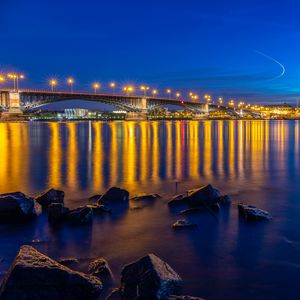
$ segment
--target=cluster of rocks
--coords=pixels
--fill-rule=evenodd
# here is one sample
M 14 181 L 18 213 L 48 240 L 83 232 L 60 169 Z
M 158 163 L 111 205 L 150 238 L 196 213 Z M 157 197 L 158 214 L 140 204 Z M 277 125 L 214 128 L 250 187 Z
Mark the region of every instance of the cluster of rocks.
M 197 213 L 204 210 L 207 210 L 214 215 L 214 211 L 220 210 L 221 206 L 228 205 L 231 201 L 229 195 L 222 195 L 219 190 L 215 188 L 210 184 L 196 189 L 188 190 L 185 195 L 181 194 L 180 195 L 176 195 L 167 203 L 171 207 L 175 207 L 185 205 L 188 207 L 185 209 L 180 211 L 180 215 L 188 215 L 193 213 Z M 251 205 L 247 205 L 240 203 L 238 206 L 239 214 L 243 217 L 248 221 L 259 220 L 269 220 L 271 217 L 269 213 L 256 207 Z M 185 219 L 179 219 L 171 226 L 175 229 L 187 228 L 196 227 L 198 224 L 191 223 Z
M 102 258 L 93 260 L 89 265 L 87 273 L 75 271 L 41 253 L 31 246 L 24 245 L 20 249 L 13 262 L 0 287 L 0 299 L 5 300 L 30 299 L 41 299 L 45 300 L 56 299 L 97 299 L 103 289 L 103 283 L 107 280 L 113 280 L 113 276 L 107 261 Z M 133 299 L 150 300 L 174 300 L 178 299 L 187 300 L 193 300 L 202 299 L 196 297 L 176 295 L 182 282 L 181 277 L 172 269 L 170 265 L 153 254 L 149 254 L 140 259 L 125 266 L 122 271 L 121 276 L 121 281 L 119 287 L 114 289 L 106 299 L 133 300 Z

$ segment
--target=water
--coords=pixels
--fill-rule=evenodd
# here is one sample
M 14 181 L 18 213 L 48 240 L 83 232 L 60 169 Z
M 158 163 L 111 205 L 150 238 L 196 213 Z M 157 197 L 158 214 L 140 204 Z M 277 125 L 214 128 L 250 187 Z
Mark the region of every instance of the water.
M 84 269 L 87 261 L 91 258 L 103 256 L 110 262 L 117 281 L 123 265 L 151 251 L 169 262 L 184 280 L 183 293 L 197 295 L 210 299 L 298 299 L 300 268 L 300 233 L 299 229 L 300 207 L 299 195 L 300 165 L 300 121 L 170 121 L 164 122 L 122 122 L 104 123 L 100 122 L 36 123 L 0 123 L 0 193 L 20 190 L 30 195 L 34 195 L 50 187 L 63 189 L 66 194 L 66 206 L 73 207 L 86 203 L 89 196 L 104 192 L 109 186 L 119 186 L 128 189 L 132 196 L 141 192 L 153 192 L 162 194 L 165 198 L 138 210 L 130 209 L 124 213 L 114 213 L 112 217 L 107 216 L 95 218 L 92 226 L 74 227 L 65 226 L 57 231 L 48 226 L 46 215 L 40 216 L 35 222 L 24 225 L 0 225 L 0 271 L 5 272 L 21 244 L 29 243 L 55 259 L 75 256 L 81 259 L 80 268 Z M 199 223 L 198 229 L 174 232 L 170 225 L 179 218 L 176 211 L 170 211 L 166 203 L 166 198 L 175 193 L 175 181 L 179 181 L 179 193 L 188 189 L 210 183 L 231 196 L 233 203 L 229 209 L 223 209 L 218 215 L 218 221 L 206 212 L 190 217 L 192 221 Z M 253 204 L 270 212 L 273 217 L 272 222 L 247 224 L 238 218 L 236 204 L 240 201 Z

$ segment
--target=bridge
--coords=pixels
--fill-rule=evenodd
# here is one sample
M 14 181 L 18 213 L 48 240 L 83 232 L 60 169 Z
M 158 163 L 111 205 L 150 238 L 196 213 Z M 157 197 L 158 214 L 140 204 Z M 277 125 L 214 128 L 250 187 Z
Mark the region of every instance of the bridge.
M 78 92 L 53 91 L 41 90 L 26 90 L 28 89 L 19 90 L 4 89 L 0 89 L 0 105 L 3 111 L 5 111 L 11 114 L 21 114 L 25 111 L 29 111 L 43 106 L 49 104 L 69 100 L 81 100 L 90 101 L 107 104 L 127 112 L 127 119 L 145 119 L 147 111 L 162 106 L 167 106 L 171 105 L 178 106 L 185 110 L 192 112 L 195 118 L 202 118 L 208 115 L 209 111 L 219 110 L 223 110 L 234 116 L 240 114 L 232 108 L 222 105 L 210 104 L 203 102 L 196 102 L 188 100 L 161 97 L 141 96 L 114 94 L 105 94 Z

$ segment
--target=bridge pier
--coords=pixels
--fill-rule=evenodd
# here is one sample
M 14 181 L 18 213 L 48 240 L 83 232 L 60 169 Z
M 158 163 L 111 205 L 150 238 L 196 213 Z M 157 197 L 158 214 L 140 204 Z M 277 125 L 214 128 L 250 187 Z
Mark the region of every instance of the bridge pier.
M 1 95 L 1 105 L 3 110 L 4 110 L 1 115 L 1 118 L 16 118 L 20 117 L 23 113 L 21 109 L 20 93 L 16 92 L 2 92 Z

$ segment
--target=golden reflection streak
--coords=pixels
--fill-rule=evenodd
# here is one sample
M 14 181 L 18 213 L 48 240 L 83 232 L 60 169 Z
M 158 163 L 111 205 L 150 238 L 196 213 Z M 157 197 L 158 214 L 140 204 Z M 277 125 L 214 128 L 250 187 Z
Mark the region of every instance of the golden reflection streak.
M 223 141 L 224 133 L 224 121 L 218 121 L 218 143 L 218 169 L 219 173 L 223 178 L 224 174 L 224 139 Z
M 204 125 L 204 156 L 203 160 L 204 166 L 204 176 L 208 178 L 206 179 L 210 179 L 212 175 L 212 142 L 211 144 L 212 135 L 211 137 L 212 122 L 208 121 L 205 121 L 203 125 Z
M 68 139 L 67 160 L 67 181 L 68 187 L 72 190 L 78 190 L 78 159 L 78 155 L 77 134 L 77 123 L 69 122 L 68 121 L 67 126 L 69 132 Z
M 159 164 L 160 160 L 159 147 L 159 143 L 158 126 L 158 122 L 155 121 L 151 123 L 152 131 L 152 174 L 152 179 L 154 183 L 158 182 L 159 180 Z
M 48 124 L 50 131 L 50 141 L 49 152 L 48 156 L 49 166 L 48 183 L 49 187 L 58 188 L 62 185 L 61 178 L 62 180 L 61 172 L 62 156 L 61 143 L 60 128 L 60 124 L 55 122 Z
M 238 154 L 237 152 L 238 157 L 237 158 L 238 172 L 241 177 L 245 177 L 243 176 L 245 175 L 243 171 L 244 169 L 244 131 L 244 121 L 239 120 L 237 123 L 238 129 L 238 142 L 237 140 L 238 146 Z
M 299 128 L 299 121 L 295 121 L 294 134 L 295 142 L 295 146 L 294 153 L 295 151 L 294 157 L 295 155 L 295 163 L 298 167 L 299 165 L 299 133 L 300 135 Z
M 93 153 L 93 179 L 92 181 L 93 191 L 97 193 L 103 189 L 103 176 L 102 172 L 103 168 L 103 155 L 102 134 L 102 123 L 100 122 L 94 122 L 93 125 L 94 134 Z
M 0 147 L 1 151 L 0 158 L 0 190 L 3 191 L 7 191 L 7 181 L 9 166 L 9 149 L 8 128 L 8 124 L 6 123 L 0 123 Z
M 172 123 L 171 121 L 167 121 L 166 126 L 166 169 L 166 175 L 168 179 L 171 179 L 172 177 L 172 166 L 173 160 L 172 141 Z
M 149 123 L 144 121 L 139 124 L 140 126 L 141 137 L 140 138 L 140 179 L 142 183 L 149 181 L 148 180 L 149 168 L 149 150 L 148 148 L 151 143 L 148 133 Z
M 117 184 L 118 178 L 118 150 L 117 145 L 118 141 L 117 134 L 117 124 L 118 123 L 112 122 L 110 123 L 109 123 L 111 131 L 111 147 L 110 160 L 111 162 L 110 167 L 111 165 L 110 179 L 109 186 L 114 186 Z
M 196 121 L 193 121 L 189 122 L 189 137 L 188 139 L 189 143 L 188 147 L 189 151 L 189 173 L 191 178 L 196 179 L 199 177 L 199 171 L 198 173 L 199 163 L 199 154 L 200 156 L 199 149 L 199 140 L 198 136 L 199 132 L 199 123 Z
M 181 137 L 181 123 L 180 121 L 176 121 L 175 126 L 175 148 L 175 168 L 176 166 L 175 172 L 176 180 L 181 180 L 182 176 L 182 163 L 181 142 L 182 144 Z
M 228 126 L 229 133 L 228 137 L 229 139 L 228 144 L 229 142 L 228 161 L 229 159 L 228 164 L 229 175 L 230 177 L 234 175 L 235 165 L 235 131 L 234 133 L 235 125 L 235 121 L 229 121 Z

